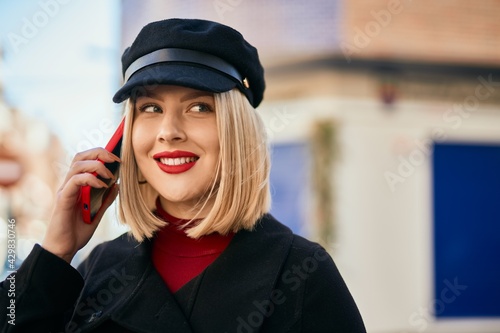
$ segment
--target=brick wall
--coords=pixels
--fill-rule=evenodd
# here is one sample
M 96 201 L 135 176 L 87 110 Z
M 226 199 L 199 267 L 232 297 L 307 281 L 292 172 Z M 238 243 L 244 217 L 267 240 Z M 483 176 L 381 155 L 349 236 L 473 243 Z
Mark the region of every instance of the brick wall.
M 286 62 L 337 55 L 349 59 L 394 59 L 414 61 L 473 64 L 500 65 L 500 0 L 492 0 L 317 0 L 310 2 L 295 0 L 191 0 L 187 1 L 177 0 L 166 1 L 158 0 L 123 0 L 123 20 L 124 46 L 129 45 L 142 26 L 150 21 L 173 17 L 192 17 L 214 20 L 234 27 L 258 48 L 265 65 L 269 66 Z
M 350 55 L 354 58 L 396 58 L 410 60 L 470 64 L 480 63 L 490 65 L 500 65 L 500 0 L 483 0 L 479 1 L 467 0 L 360 0 L 343 1 L 345 13 L 342 28 L 342 41 L 344 49 L 344 54 Z

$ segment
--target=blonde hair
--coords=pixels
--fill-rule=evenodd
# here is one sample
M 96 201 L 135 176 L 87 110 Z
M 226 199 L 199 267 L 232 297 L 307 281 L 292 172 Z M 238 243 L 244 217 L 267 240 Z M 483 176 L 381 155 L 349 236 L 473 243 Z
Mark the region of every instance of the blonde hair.
M 234 89 L 227 92 L 214 94 L 220 152 L 213 183 L 203 199 L 194 209 L 200 211 L 210 198 L 214 203 L 208 214 L 186 232 L 191 238 L 198 238 L 211 233 L 226 234 L 244 229 L 251 230 L 259 218 L 269 211 L 271 202 L 269 183 L 270 159 L 265 128 L 261 118 L 239 90 Z M 130 233 L 139 241 L 153 237 L 155 232 L 167 223 L 154 215 L 155 203 L 158 194 L 148 183 L 140 185 L 141 177 L 132 148 L 131 136 L 133 125 L 134 103 L 128 99 L 126 107 L 127 115 L 123 138 L 120 194 L 118 210 L 121 222 L 128 225 L 131 229 Z

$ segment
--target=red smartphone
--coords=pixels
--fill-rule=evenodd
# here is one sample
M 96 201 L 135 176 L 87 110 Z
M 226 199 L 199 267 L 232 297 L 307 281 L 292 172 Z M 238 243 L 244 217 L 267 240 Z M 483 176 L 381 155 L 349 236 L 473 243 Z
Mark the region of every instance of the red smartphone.
M 95 216 L 100 212 L 103 203 L 106 199 L 112 186 L 116 181 L 118 179 L 120 163 L 119 162 L 105 163 L 101 161 L 112 172 L 116 179 L 108 179 L 100 177 L 94 172 L 93 174 L 108 185 L 108 188 L 94 188 L 90 186 L 81 186 L 81 207 L 84 223 L 91 224 L 94 220 Z M 109 141 L 105 148 L 108 151 L 119 157 L 120 157 L 121 151 L 123 132 L 125 120 L 125 116 L 120 123 L 117 129 Z

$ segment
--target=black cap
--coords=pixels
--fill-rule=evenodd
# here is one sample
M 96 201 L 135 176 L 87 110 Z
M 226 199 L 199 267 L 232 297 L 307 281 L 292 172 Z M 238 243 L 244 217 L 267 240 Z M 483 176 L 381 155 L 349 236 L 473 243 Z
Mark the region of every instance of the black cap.
M 253 107 L 257 107 L 263 99 L 263 93 L 265 88 L 264 71 L 259 59 L 257 50 L 245 40 L 239 32 L 225 25 L 210 21 L 194 19 L 169 19 L 148 24 L 140 32 L 131 46 L 126 49 L 122 56 L 122 70 L 124 78 L 124 84 L 116 93 L 113 98 L 113 102 L 120 103 L 130 97 L 145 93 L 148 86 L 155 86 L 161 84 L 169 84 L 183 86 L 205 91 L 216 92 L 225 92 L 237 87 L 247 98 Z

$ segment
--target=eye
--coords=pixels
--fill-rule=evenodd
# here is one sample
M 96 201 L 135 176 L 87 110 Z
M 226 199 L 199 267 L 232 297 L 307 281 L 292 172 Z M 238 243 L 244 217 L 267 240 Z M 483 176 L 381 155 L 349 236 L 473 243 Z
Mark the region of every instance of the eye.
M 203 103 L 199 103 L 194 105 L 190 108 L 190 111 L 195 112 L 204 113 L 208 112 L 212 112 L 213 110 L 211 106 L 207 104 Z
M 161 113 L 162 111 L 162 109 L 156 105 L 152 104 L 147 104 L 145 105 L 140 107 L 139 110 L 140 112 L 151 113 Z

